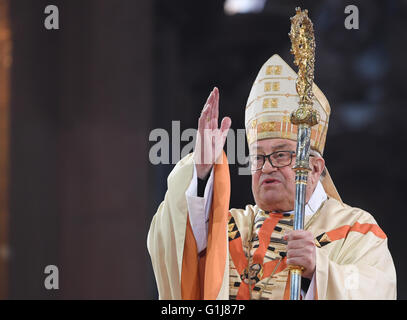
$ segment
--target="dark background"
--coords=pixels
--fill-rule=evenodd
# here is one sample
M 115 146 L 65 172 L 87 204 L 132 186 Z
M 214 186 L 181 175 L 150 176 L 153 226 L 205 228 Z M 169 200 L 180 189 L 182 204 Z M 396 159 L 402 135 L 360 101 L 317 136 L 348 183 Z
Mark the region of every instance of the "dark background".
M 199 115 L 208 94 L 215 85 L 220 89 L 220 116 L 231 116 L 233 129 L 244 128 L 244 109 L 251 86 L 261 66 L 272 54 L 277 53 L 293 67 L 288 35 L 291 17 L 298 5 L 309 10 L 314 26 L 317 46 L 315 81 L 329 100 L 332 110 L 324 156 L 331 175 L 345 203 L 370 211 L 389 238 L 389 245 L 398 274 L 398 299 L 407 299 L 406 261 L 402 228 L 407 223 L 403 185 L 407 176 L 404 166 L 406 137 L 405 130 L 407 88 L 405 82 L 405 55 L 407 36 L 407 1 L 313 1 L 269 0 L 261 13 L 226 15 L 222 0 L 200 1 L 176 0 L 68 0 L 14 0 L 9 2 L 13 49 L 13 63 L 11 71 L 10 139 L 9 298 L 62 299 L 126 298 L 149 299 L 157 298 L 154 276 L 146 247 L 146 238 L 151 220 L 166 191 L 166 178 L 174 165 L 152 165 L 149 161 L 149 150 L 155 142 L 149 142 L 149 133 L 155 128 L 163 128 L 171 132 L 172 121 L 180 121 L 181 129 L 196 128 Z M 253 202 L 250 186 L 250 176 L 238 176 L 236 166 L 231 166 L 232 190 L 231 206 L 238 208 Z M 50 291 L 44 289 L 44 267 L 50 264 L 58 265 L 60 274 L 60 290 Z M 44 29 L 44 8 L 50 4 L 59 6 L 60 30 Z M 346 30 L 344 9 L 348 4 L 358 5 L 360 18 L 359 30 Z

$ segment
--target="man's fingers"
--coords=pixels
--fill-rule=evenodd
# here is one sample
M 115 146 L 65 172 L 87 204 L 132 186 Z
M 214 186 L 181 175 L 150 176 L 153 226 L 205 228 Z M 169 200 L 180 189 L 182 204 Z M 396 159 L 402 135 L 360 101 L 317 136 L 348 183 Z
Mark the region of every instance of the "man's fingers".
M 229 117 L 224 117 L 222 120 L 221 125 L 221 129 L 220 127 L 222 134 L 226 131 L 227 132 L 231 126 L 231 118 Z
M 207 113 L 210 107 L 210 106 L 207 102 L 207 105 L 206 103 L 201 113 L 201 117 L 204 113 Z
M 211 106 L 211 101 L 213 97 L 214 92 L 212 91 L 214 90 L 212 90 L 208 97 L 206 101 L 203 109 L 201 113 L 201 117 L 202 116 L 204 112 L 209 110 Z
M 214 121 L 215 127 L 213 127 L 213 129 L 217 129 L 218 128 L 218 124 L 219 108 L 219 91 L 217 87 L 215 87 L 214 90 L 214 103 L 213 110 L 212 119 L 216 120 Z
M 287 248 L 288 250 L 295 249 L 302 249 L 307 242 L 309 241 L 300 239 L 298 240 L 292 240 L 288 242 Z
M 287 253 L 287 257 L 288 259 L 301 258 L 304 256 L 304 250 L 300 249 L 289 249 Z
M 215 124 L 214 119 L 214 111 L 216 103 L 216 93 L 214 88 L 211 95 L 210 104 L 210 108 L 209 119 L 209 128 L 211 129 L 215 129 L 217 128 L 217 124 Z
M 202 115 L 204 111 L 210 111 L 211 108 L 213 104 L 214 90 L 212 90 L 207 99 L 206 104 L 205 102 L 204 108 L 201 114 Z
M 218 129 L 219 102 L 219 90 L 215 87 L 208 98 L 207 102 L 200 116 L 198 126 L 198 130 L 202 136 L 204 134 L 204 130 L 209 130 L 213 131 L 214 130 L 219 131 L 223 139 L 223 145 L 226 138 L 226 136 L 231 125 L 231 119 L 228 117 L 223 118 L 222 120 L 220 129 Z
M 207 126 L 207 120 L 209 116 L 210 106 L 209 104 L 206 104 L 202 112 L 201 113 L 199 120 L 199 129 L 205 129 Z
M 228 117 L 226 117 L 222 119 L 221 125 L 220 132 L 222 139 L 222 149 L 224 145 L 227 138 L 228 130 L 230 129 L 231 123 L 231 119 Z
M 205 106 L 208 105 L 210 99 L 213 94 L 213 90 L 212 90 L 209 95 L 205 103 Z
M 286 235 L 285 234 L 284 239 L 288 241 L 294 240 L 305 239 L 313 239 L 313 235 L 308 231 L 302 230 L 293 230 Z

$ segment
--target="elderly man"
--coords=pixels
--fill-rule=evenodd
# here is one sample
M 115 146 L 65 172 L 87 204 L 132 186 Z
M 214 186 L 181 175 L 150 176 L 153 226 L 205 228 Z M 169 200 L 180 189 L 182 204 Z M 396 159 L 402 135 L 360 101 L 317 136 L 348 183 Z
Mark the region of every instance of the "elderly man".
M 298 96 L 295 89 L 296 73 L 277 55 L 273 55 L 262 67 L 254 83 L 245 109 L 246 117 L 245 121 L 250 155 L 250 168 L 252 172 L 252 190 L 256 205 L 247 205 L 245 209 L 229 209 L 230 183 L 228 167 L 225 155 L 222 151 L 231 120 L 226 116 L 218 129 L 219 90 L 215 88 L 211 93 L 199 118 L 197 142 L 194 153 L 180 160 L 168 178 L 168 191 L 152 221 L 148 237 L 148 246 L 161 299 L 289 299 L 289 265 L 304 266 L 302 299 L 396 299 L 396 276 L 393 261 L 387 246 L 387 237 L 370 214 L 360 209 L 343 204 L 329 175 L 322 156 L 327 132 L 330 110 L 328 102 L 316 85 L 313 89 L 315 96 L 314 107 L 319 111 L 321 118 L 318 126 L 312 129 L 311 138 L 310 171 L 307 185 L 304 230 L 293 231 L 293 215 L 295 192 L 295 174 L 292 169 L 296 155 L 296 127 L 289 122 L 289 114 L 298 104 Z

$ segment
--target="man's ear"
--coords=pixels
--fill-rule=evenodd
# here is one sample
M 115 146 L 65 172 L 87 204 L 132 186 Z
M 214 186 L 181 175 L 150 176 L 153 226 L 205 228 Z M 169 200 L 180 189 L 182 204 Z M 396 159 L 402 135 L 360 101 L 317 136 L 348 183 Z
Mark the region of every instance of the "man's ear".
M 310 157 L 310 165 L 312 170 L 310 173 L 312 181 L 312 183 L 314 183 L 316 184 L 320 177 L 322 173 L 325 166 L 325 162 L 323 158 L 321 157 Z

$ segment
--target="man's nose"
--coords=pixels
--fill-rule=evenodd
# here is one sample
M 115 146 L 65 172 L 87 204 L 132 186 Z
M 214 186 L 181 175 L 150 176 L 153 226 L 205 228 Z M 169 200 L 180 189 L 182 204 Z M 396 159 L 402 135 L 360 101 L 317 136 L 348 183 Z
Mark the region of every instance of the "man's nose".
M 277 168 L 272 166 L 269 160 L 270 159 L 265 159 L 265 162 L 263 166 L 262 171 L 264 173 L 268 173 L 272 172 L 277 171 Z

